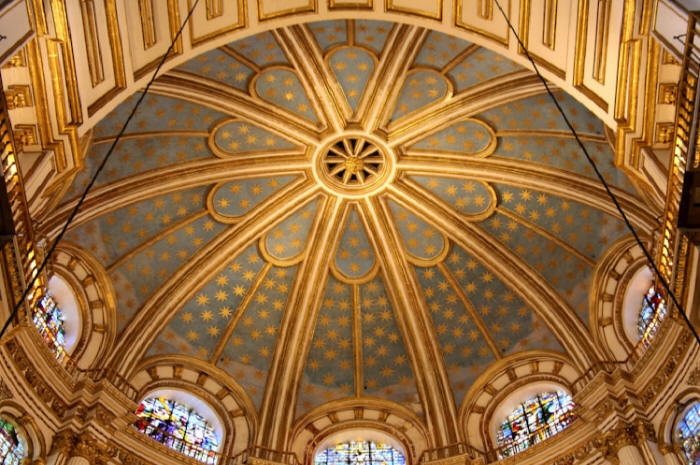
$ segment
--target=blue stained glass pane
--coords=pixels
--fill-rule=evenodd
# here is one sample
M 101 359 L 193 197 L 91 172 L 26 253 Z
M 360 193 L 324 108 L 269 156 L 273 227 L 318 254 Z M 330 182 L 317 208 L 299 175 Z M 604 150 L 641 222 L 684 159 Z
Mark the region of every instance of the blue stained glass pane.
M 387 444 L 368 441 L 352 441 L 339 444 L 334 447 L 318 452 L 315 457 L 315 465 L 405 465 L 405 457 L 400 451 Z
M 676 439 L 686 459 L 687 465 L 695 465 L 700 464 L 700 404 L 696 401 L 687 409 L 683 417 L 679 422 L 676 429 Z
M 140 432 L 165 445 L 197 460 L 207 463 L 216 463 L 216 458 L 215 452 L 219 444 L 213 428 L 204 418 L 192 409 L 185 405 L 163 397 L 154 397 L 143 400 L 136 412 L 138 419 L 134 425 Z
M 501 458 L 513 455 L 552 436 L 566 428 L 575 418 L 572 412 L 574 405 L 570 396 L 564 392 L 545 392 L 527 400 L 519 405 L 502 423 L 497 433 L 497 444 Z

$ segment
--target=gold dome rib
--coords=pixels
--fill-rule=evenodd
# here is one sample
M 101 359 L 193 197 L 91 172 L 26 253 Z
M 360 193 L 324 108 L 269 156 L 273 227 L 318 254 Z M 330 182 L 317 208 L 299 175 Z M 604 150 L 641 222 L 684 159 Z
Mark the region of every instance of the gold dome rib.
M 155 291 L 124 330 L 109 362 L 119 372 L 125 374 L 131 373 L 152 343 L 181 306 L 195 295 L 202 283 L 212 279 L 234 257 L 242 250 L 259 240 L 260 237 L 289 213 L 287 209 L 280 209 L 276 203 L 270 202 L 263 208 L 253 210 L 239 222 L 226 228 L 220 235 L 204 246 Z M 287 194 L 290 202 L 303 203 L 317 196 L 319 189 L 314 185 L 307 182 L 296 186 Z
M 377 256 L 385 275 L 387 292 L 394 304 L 397 322 L 403 334 L 407 350 L 416 381 L 416 386 L 423 405 L 428 428 L 434 436 L 432 440 L 437 443 L 452 444 L 462 440 L 457 425 L 456 410 L 443 357 L 430 322 L 429 311 L 424 301 L 417 293 L 420 286 L 404 253 L 402 241 L 388 208 L 380 198 L 373 197 L 363 200 L 360 204 L 360 210 L 368 226 L 368 237 L 377 252 Z
M 578 174 L 539 164 L 520 160 L 508 160 L 495 157 L 481 158 L 441 159 L 438 169 L 434 157 L 421 155 L 405 155 L 399 160 L 397 168 L 404 173 L 411 174 L 444 175 L 448 173 L 455 176 L 474 179 L 490 183 L 501 183 L 520 186 L 578 202 L 595 208 L 619 219 L 619 212 L 611 202 L 605 188 L 595 179 L 587 179 Z M 655 222 L 655 215 L 648 209 L 643 207 L 635 196 L 615 187 L 610 187 L 635 228 L 646 228 Z
M 389 189 L 393 197 L 402 204 L 408 205 L 457 244 L 468 251 L 480 262 L 504 282 L 510 283 L 510 287 L 526 302 L 539 302 L 533 308 L 556 336 L 582 372 L 605 357 L 590 340 L 587 329 L 563 298 L 526 262 L 479 226 L 463 220 L 454 212 L 445 208 L 422 195 L 409 186 L 393 186 Z
M 308 166 L 308 162 L 299 153 L 291 152 L 286 155 L 278 154 L 269 158 L 256 158 L 254 163 L 250 163 L 247 157 L 223 160 L 219 159 L 199 160 L 171 165 L 131 176 L 105 185 L 93 188 L 88 194 L 81 208 L 71 224 L 71 230 L 110 212 L 115 211 L 133 203 L 159 195 L 175 192 L 197 186 L 206 185 L 245 176 L 263 175 L 272 172 L 294 174 L 301 174 Z M 46 218 L 43 225 L 46 234 L 51 238 L 62 227 L 74 207 L 73 201 L 59 206 L 51 215 Z M 280 164 L 279 157 L 284 157 L 284 163 Z
M 343 202 L 340 198 L 330 196 L 325 198 L 309 235 L 310 239 L 306 246 L 305 257 L 298 269 L 294 287 L 290 295 L 280 327 L 278 340 L 267 377 L 276 381 L 267 383 L 260 412 L 260 431 L 264 435 L 257 439 L 282 451 L 285 439 L 292 428 L 295 412 L 290 406 L 295 405 L 301 378 L 312 338 L 306 336 L 313 333 L 323 295 L 320 291 L 324 286 L 335 248 L 340 236 Z

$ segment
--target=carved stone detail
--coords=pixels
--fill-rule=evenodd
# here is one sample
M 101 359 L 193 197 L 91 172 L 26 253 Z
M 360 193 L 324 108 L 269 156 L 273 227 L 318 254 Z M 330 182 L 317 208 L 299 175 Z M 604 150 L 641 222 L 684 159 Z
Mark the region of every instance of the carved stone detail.
M 694 369 L 693 369 L 689 375 L 687 380 L 688 384 L 695 385 L 700 385 L 700 366 L 698 366 Z
M 679 339 L 673 351 L 668 357 L 664 366 L 661 368 L 653 379 L 641 393 L 640 398 L 643 407 L 648 407 L 653 400 L 661 393 L 664 387 L 675 371 L 686 352 L 691 345 L 692 334 L 687 329 Z M 653 347 L 649 350 L 654 350 Z
M 636 446 L 645 441 L 655 441 L 655 432 L 653 427 L 650 423 L 643 421 L 639 421 L 635 423 L 624 423 L 610 431 L 605 437 L 605 447 L 609 455 L 616 455 L 619 450 L 627 446 Z
M 0 400 L 3 400 L 12 398 L 12 394 L 11 392 L 5 383 L 1 380 L 0 381 Z
M 59 431 L 54 437 L 51 448 L 52 452 L 56 452 L 61 453 L 68 455 L 70 454 L 74 446 L 75 442 L 75 437 L 74 433 L 68 430 Z

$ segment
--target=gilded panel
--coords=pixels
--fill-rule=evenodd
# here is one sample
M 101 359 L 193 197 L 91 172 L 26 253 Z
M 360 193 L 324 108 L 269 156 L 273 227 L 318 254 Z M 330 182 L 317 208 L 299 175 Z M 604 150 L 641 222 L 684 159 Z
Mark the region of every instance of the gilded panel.
M 418 0 L 386 0 L 386 10 L 389 11 L 406 13 L 426 18 L 442 20 L 442 1 L 432 1 L 430 2 Z
M 74 6 L 68 4 L 66 10 L 66 18 L 71 32 L 71 40 L 74 44 L 73 51 L 77 81 L 82 104 L 87 106 L 90 115 L 106 103 L 115 93 L 125 87 L 125 78 L 121 40 L 117 18 L 115 1 L 78 0 Z
M 520 19 L 520 30 L 521 37 L 529 53 L 538 63 L 563 78 L 569 57 L 569 20 L 575 12 L 572 3 L 560 0 L 521 0 Z
M 206 41 L 237 29 L 246 27 L 246 16 L 245 1 L 239 0 L 233 2 L 220 0 L 206 0 L 206 2 L 200 2 L 200 5 L 193 11 L 189 25 L 192 44 L 196 45 Z M 195 0 L 188 0 L 188 9 L 192 8 Z
M 494 0 L 485 0 L 471 1 L 457 0 L 456 7 L 455 25 L 459 27 L 496 41 L 504 45 L 508 45 L 509 32 L 508 23 L 499 9 Z M 498 0 L 501 6 L 509 17 L 511 14 L 511 0 Z
M 328 6 L 330 10 L 341 9 L 356 9 L 360 8 L 365 9 L 373 9 L 373 0 L 360 1 L 352 0 L 329 0 Z
M 181 22 L 180 13 L 177 2 L 170 0 L 145 0 L 137 2 L 125 2 L 124 6 L 127 25 L 130 35 L 128 39 L 128 49 L 136 80 L 150 70 L 167 51 L 174 35 Z M 178 41 L 175 47 L 175 52 L 180 53 L 182 43 Z M 166 20 L 156 20 L 156 18 L 169 18 Z
M 261 21 L 283 16 L 291 16 L 300 13 L 317 11 L 317 4 L 316 0 L 257 0 L 258 14 L 258 19 Z
M 618 72 L 618 66 L 619 48 L 616 42 L 622 33 L 624 6 L 625 2 L 621 2 L 606 0 L 589 0 L 578 3 L 578 23 L 576 37 L 577 46 L 574 73 L 574 83 L 582 92 L 599 106 L 606 111 L 615 97 L 616 76 Z

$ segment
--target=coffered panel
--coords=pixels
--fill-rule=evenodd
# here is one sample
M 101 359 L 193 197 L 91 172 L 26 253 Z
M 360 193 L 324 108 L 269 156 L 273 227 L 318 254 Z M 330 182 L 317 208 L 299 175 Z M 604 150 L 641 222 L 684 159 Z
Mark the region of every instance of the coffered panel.
M 494 0 L 478 0 L 466 2 L 462 1 L 457 3 L 456 26 L 485 36 L 506 45 L 508 44 L 508 24 L 506 20 L 499 10 L 497 5 Z M 511 11 L 511 0 L 501 0 L 500 5 L 510 17 Z
M 214 0 L 206 0 L 205 4 L 205 8 L 196 8 L 193 12 L 190 22 L 190 31 L 192 43 L 195 45 L 217 36 L 246 26 L 246 12 L 243 0 L 234 1 Z M 192 8 L 194 0 L 188 0 L 188 10 Z
M 258 12 L 258 19 L 262 21 L 282 16 L 293 15 L 302 12 L 313 12 L 317 10 L 317 2 L 314 0 L 257 0 Z
M 125 86 L 125 80 L 121 41 L 117 23 L 115 2 L 111 0 L 102 2 L 90 0 L 73 1 L 66 10 L 67 18 L 75 43 L 81 42 L 83 46 L 74 48 L 74 55 L 76 74 L 81 91 L 82 104 L 88 107 L 88 113 L 91 114 L 104 103 L 112 94 Z
M 138 0 L 124 3 L 127 26 L 130 32 L 129 51 L 136 80 L 154 66 L 157 62 L 167 51 L 177 28 L 181 21 L 177 2 L 173 0 Z M 174 50 L 177 54 L 181 52 L 181 41 L 175 44 Z M 156 20 L 159 18 L 168 18 L 168 21 Z
M 536 61 L 561 77 L 565 77 L 565 69 L 572 49 L 569 45 L 569 32 L 571 28 L 573 3 L 561 0 L 523 0 L 521 4 L 521 36 L 530 54 Z
M 614 101 L 618 68 L 619 48 L 618 44 L 622 31 L 624 2 L 608 0 L 587 0 L 579 2 L 577 37 L 577 53 L 575 67 L 574 85 L 606 111 Z
M 430 1 L 412 0 L 387 0 L 386 7 L 387 11 L 396 11 L 439 20 L 442 19 L 442 2 L 437 0 Z

